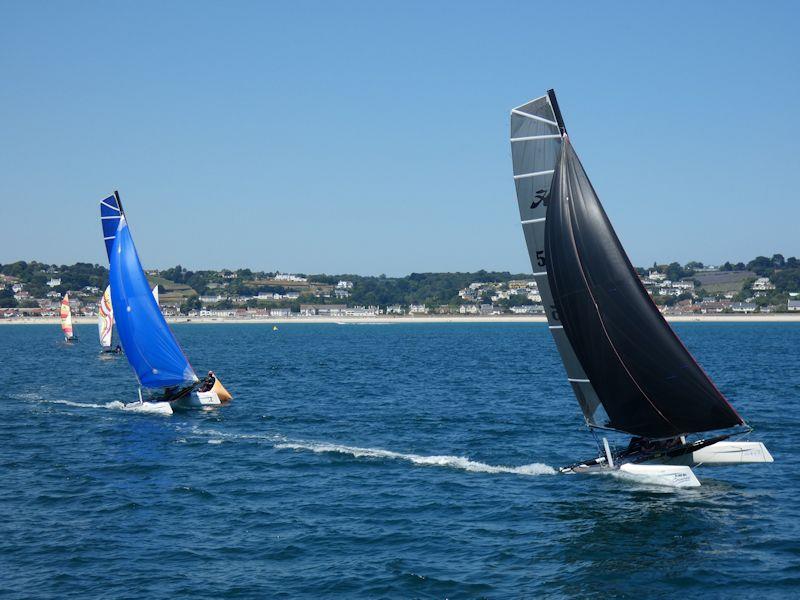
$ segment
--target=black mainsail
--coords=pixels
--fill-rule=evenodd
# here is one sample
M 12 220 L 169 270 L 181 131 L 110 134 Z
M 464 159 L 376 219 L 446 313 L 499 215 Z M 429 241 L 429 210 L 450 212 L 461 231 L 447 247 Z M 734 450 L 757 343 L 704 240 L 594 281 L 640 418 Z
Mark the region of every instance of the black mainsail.
M 743 421 L 681 343 L 644 288 L 623 249 L 568 138 L 552 89 L 547 95 L 513 110 L 511 122 L 512 151 L 520 214 L 534 272 L 547 313 L 549 323 L 572 386 L 588 424 L 650 438 L 662 438 L 744 425 Z

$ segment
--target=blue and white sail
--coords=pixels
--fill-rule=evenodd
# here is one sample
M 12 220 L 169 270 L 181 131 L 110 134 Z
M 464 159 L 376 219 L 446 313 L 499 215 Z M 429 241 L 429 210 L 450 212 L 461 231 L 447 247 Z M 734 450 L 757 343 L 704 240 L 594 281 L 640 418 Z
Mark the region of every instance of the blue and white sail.
M 164 318 L 154 297 L 136 251 L 123 211 L 117 197 L 112 196 L 100 202 L 104 236 L 109 252 L 110 271 L 109 276 L 115 325 L 126 357 L 134 370 L 141 385 L 146 388 L 159 388 L 191 384 L 199 380 Z M 107 229 L 107 224 L 115 221 L 118 225 L 113 232 Z M 113 217 L 116 209 L 116 219 L 103 217 Z
M 119 223 L 124 214 L 120 200 L 117 191 L 113 195 L 108 197 L 101 201 L 100 205 L 101 221 L 104 242 L 109 260 L 111 259 L 111 250 Z

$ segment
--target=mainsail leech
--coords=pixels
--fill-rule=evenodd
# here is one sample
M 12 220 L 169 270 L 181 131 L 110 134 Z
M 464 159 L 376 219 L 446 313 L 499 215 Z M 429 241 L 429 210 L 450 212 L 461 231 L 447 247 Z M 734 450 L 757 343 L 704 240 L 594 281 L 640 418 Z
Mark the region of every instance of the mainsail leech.
M 547 310 L 548 320 L 574 390 L 589 425 L 606 427 L 645 437 L 656 438 L 734 427 L 745 424 L 688 352 L 651 300 L 627 257 L 568 138 L 553 92 L 512 112 L 512 138 L 523 137 L 517 129 L 526 112 L 554 119 L 563 137 L 558 142 L 558 155 L 554 160 L 541 148 L 521 152 L 512 141 L 515 174 L 552 168 L 554 173 L 535 196 L 515 178 L 521 215 L 534 271 Z M 541 138 L 524 143 L 554 143 Z M 605 409 L 602 418 L 599 403 Z

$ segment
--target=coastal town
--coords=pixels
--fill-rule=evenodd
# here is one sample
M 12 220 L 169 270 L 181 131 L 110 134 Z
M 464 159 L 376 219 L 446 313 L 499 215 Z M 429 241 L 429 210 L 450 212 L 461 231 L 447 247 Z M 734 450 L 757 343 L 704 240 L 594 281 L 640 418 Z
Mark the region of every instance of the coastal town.
M 179 266 L 165 270 L 147 270 L 151 285 L 158 288 L 160 307 L 165 317 L 179 319 L 235 319 L 354 318 L 448 316 L 457 317 L 544 316 L 545 308 L 535 277 L 494 272 L 413 274 L 403 278 L 291 274 L 280 272 L 254 272 L 248 269 L 191 272 Z M 770 258 L 758 257 L 751 262 L 711 266 L 700 263 L 654 265 L 647 269 L 637 268 L 641 284 L 665 316 L 738 315 L 800 313 L 800 266 L 797 259 L 777 254 Z M 71 267 L 19 262 L 0 266 L 0 319 L 4 321 L 57 318 L 62 297 L 67 293 L 73 316 L 95 318 L 107 278 L 106 268 L 81 262 Z

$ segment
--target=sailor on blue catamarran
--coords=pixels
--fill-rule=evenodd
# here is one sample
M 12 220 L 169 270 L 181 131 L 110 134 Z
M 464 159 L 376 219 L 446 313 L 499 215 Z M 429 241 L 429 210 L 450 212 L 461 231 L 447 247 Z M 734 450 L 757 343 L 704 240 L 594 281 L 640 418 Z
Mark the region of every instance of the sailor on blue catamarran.
M 682 344 L 647 293 L 623 249 L 570 142 L 553 89 L 545 95 L 511 110 L 511 141 L 514 179 L 524 235 L 551 332 L 588 426 L 594 431 L 615 431 L 633 436 L 625 450 L 613 451 L 604 436 L 600 457 L 562 468 L 562 472 L 614 472 L 650 483 L 683 487 L 700 486 L 690 466 L 773 462 L 763 443 L 731 441 L 731 437 L 750 433 L 750 429 Z M 688 440 L 688 436 L 718 430 L 718 436 Z
M 169 414 L 175 409 L 217 407 L 233 399 L 213 373 L 200 381 L 165 320 L 143 270 L 131 236 L 119 196 L 117 192 L 100 202 L 102 230 L 110 265 L 109 274 L 111 300 L 116 328 L 124 352 L 140 383 L 139 402 L 125 405 L 126 408 Z M 146 402 L 142 396 L 142 388 L 152 391 Z

